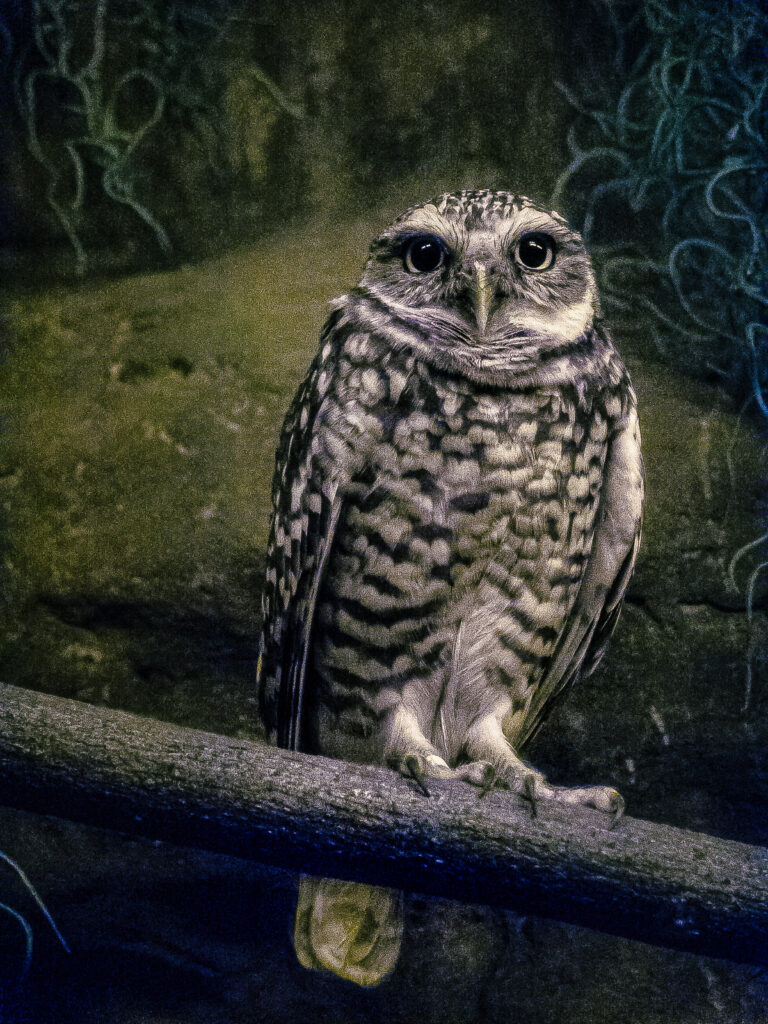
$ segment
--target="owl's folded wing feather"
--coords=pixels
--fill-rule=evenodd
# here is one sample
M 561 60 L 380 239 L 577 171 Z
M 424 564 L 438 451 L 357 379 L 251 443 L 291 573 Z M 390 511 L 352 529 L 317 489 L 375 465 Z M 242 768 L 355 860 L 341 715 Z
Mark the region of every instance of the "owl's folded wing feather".
M 534 696 L 522 729 L 516 736 L 516 745 L 521 746 L 535 734 L 549 705 L 579 676 L 587 676 L 597 667 L 618 620 L 625 591 L 633 569 L 641 533 L 643 494 L 643 471 L 637 413 L 632 405 L 624 423 L 611 440 L 606 463 L 593 545 L 573 611 L 556 647 L 549 667 Z
M 344 459 L 333 460 L 334 429 L 326 423 L 329 370 L 319 354 L 287 412 L 278 449 L 272 490 L 273 514 L 267 558 L 266 582 L 262 597 L 263 617 L 257 675 L 260 710 L 270 742 L 292 749 L 301 749 L 305 687 L 316 602 L 342 508 L 342 491 L 349 474 Z M 332 333 L 333 317 L 324 334 L 325 339 Z
M 329 479 L 319 492 L 312 490 L 307 493 L 308 505 L 317 505 L 317 511 L 299 511 L 299 526 L 291 533 L 282 532 L 294 550 L 289 556 L 286 552 L 281 569 L 284 585 L 273 613 L 269 616 L 262 634 L 264 638 L 258 673 L 266 688 L 271 685 L 276 698 L 273 718 L 277 745 L 291 749 L 302 749 L 304 745 L 302 732 L 305 701 L 305 686 L 317 598 L 342 507 L 342 501 L 338 494 L 338 480 Z

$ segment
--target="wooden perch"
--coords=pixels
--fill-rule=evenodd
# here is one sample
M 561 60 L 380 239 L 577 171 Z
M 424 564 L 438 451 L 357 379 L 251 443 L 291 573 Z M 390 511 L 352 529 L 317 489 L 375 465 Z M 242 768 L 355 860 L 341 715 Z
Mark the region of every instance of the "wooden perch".
M 316 874 L 357 879 L 467 902 L 489 904 L 541 915 L 660 945 L 757 964 L 768 964 L 768 850 L 626 817 L 614 830 L 600 813 L 542 804 L 535 819 L 527 805 L 509 793 L 496 789 L 483 798 L 466 783 L 432 782 L 429 798 L 385 768 L 362 766 L 280 750 L 0 684 L 0 804 Z

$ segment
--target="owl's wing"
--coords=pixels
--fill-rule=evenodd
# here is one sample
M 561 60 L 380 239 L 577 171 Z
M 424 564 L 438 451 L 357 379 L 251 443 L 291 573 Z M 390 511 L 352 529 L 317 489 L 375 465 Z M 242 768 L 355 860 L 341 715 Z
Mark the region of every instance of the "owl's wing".
M 316 602 L 341 513 L 343 488 L 348 476 L 342 443 L 331 424 L 333 401 L 327 397 L 333 373 L 328 344 L 335 323 L 332 316 L 321 337 L 321 350 L 287 412 L 278 448 L 272 488 L 273 515 L 267 557 L 266 581 L 262 597 L 263 618 L 257 674 L 260 710 L 270 742 L 295 750 L 301 747 L 306 674 Z
M 610 442 L 604 472 L 597 523 L 591 553 L 572 613 L 555 649 L 549 668 L 537 689 L 522 728 L 515 738 L 516 745 L 521 746 L 535 734 L 549 705 L 579 676 L 589 675 L 598 666 L 618 620 L 625 591 L 632 573 L 641 536 L 643 493 L 643 470 L 637 414 L 633 402 L 624 423 Z

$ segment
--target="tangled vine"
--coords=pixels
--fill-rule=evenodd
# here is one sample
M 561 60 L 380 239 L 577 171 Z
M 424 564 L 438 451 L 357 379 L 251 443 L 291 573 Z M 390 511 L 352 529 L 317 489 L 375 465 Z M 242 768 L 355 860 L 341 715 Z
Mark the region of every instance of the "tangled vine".
M 23 27 L 15 31 L 0 18 L 0 37 L 8 64 L 13 66 L 15 100 L 24 128 L 28 149 L 45 173 L 45 198 L 74 251 L 75 271 L 80 277 L 90 268 L 86 239 L 97 217 L 94 208 L 104 199 L 123 208 L 145 225 L 159 252 L 169 257 L 173 249 L 170 235 L 152 208 L 150 150 L 173 145 L 179 125 L 195 137 L 213 174 L 222 166 L 221 111 L 217 104 L 225 84 L 225 62 L 221 57 L 242 17 L 241 3 L 197 5 L 179 0 L 32 0 Z M 297 112 L 273 82 L 259 69 L 252 69 L 274 100 L 291 113 Z M 109 213 L 111 236 L 128 230 L 124 222 Z
M 29 879 L 16 861 L 4 853 L 0 852 L 0 861 L 8 865 L 17 876 L 25 890 L 33 900 L 47 921 L 65 952 L 69 953 L 70 949 L 47 908 Z M 25 916 L 6 903 L 0 901 L 0 912 L 9 916 L 17 923 L 24 936 L 24 953 L 21 968 L 18 975 L 16 984 L 22 985 L 29 973 L 32 959 L 33 947 L 33 931 Z
M 768 419 L 768 123 L 768 22 L 762 0 L 686 0 L 674 5 L 661 0 L 593 0 L 611 40 L 612 66 L 583 73 L 577 85 L 557 83 L 575 113 L 568 134 L 570 161 L 556 183 L 553 199 L 574 214 L 596 260 L 601 295 L 611 319 L 626 331 L 643 331 L 667 360 L 701 376 L 716 378 L 735 398 L 752 403 Z M 768 565 L 758 554 L 768 540 L 767 532 L 740 548 L 731 559 L 727 577 L 735 589 L 737 566 L 758 555 L 745 583 L 747 617 L 754 637 L 757 584 Z M 748 653 L 744 711 L 750 703 L 755 642 Z
M 664 0 L 596 0 L 612 36 L 613 65 L 609 70 L 583 76 L 577 87 L 557 83 L 576 113 L 567 136 L 571 161 L 556 183 L 554 200 L 575 210 L 598 263 L 602 295 L 613 318 L 630 327 L 640 321 L 664 356 L 702 375 L 718 376 L 730 392 L 738 395 L 748 385 L 761 412 L 768 418 L 768 326 L 766 318 L 768 270 L 765 219 L 768 209 L 768 137 L 765 102 L 768 88 L 768 20 L 760 0 L 667 4 Z

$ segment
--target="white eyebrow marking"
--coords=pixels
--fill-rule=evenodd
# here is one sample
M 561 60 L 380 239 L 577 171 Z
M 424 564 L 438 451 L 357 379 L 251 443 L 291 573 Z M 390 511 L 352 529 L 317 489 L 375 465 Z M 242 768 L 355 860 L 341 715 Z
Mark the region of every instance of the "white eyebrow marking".
M 428 231 L 443 236 L 452 229 L 451 223 L 446 217 L 442 216 L 434 205 L 431 204 L 416 210 L 404 221 L 395 225 L 396 229 L 399 234 L 403 232 L 412 230 L 421 231 Z

